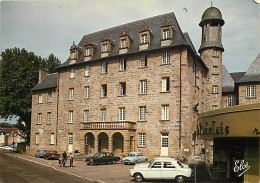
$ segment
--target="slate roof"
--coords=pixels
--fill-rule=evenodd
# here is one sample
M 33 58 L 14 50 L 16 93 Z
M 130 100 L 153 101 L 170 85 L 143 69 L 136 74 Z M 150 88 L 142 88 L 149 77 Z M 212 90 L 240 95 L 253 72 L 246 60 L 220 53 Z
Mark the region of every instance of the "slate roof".
M 143 50 L 144 52 L 147 51 L 159 49 L 164 48 L 161 45 L 161 28 L 164 22 L 168 21 L 171 26 L 172 24 L 173 32 L 173 38 L 172 42 L 170 46 L 164 46 L 167 47 L 177 46 L 184 45 L 189 46 L 194 52 L 196 55 L 196 52 L 191 42 L 186 34 L 187 33 L 183 34 L 176 19 L 175 15 L 172 11 L 171 13 L 161 15 L 145 19 L 140 20 L 125 24 L 114 27 L 89 34 L 83 36 L 81 40 L 78 45 L 80 52 L 79 59 L 73 64 L 69 64 L 69 57 L 59 68 L 65 67 L 71 65 L 75 65 L 86 62 L 95 61 L 101 59 L 101 42 L 104 35 L 108 36 L 108 37 L 113 45 L 112 51 L 108 57 L 104 57 L 107 58 L 119 55 L 119 38 L 120 34 L 124 31 L 129 35 L 131 41 L 131 45 L 129 51 L 125 54 L 120 54 L 120 56 L 126 55 L 128 54 L 141 52 L 143 51 L 139 51 L 139 33 L 142 28 L 146 26 L 148 27 L 151 35 L 151 41 L 149 49 Z M 91 40 L 94 44 L 95 49 L 93 57 L 90 61 L 84 61 L 84 55 L 82 54 L 84 45 Z
M 203 14 L 202 17 L 201 21 L 199 25 L 202 26 L 204 23 L 205 22 L 214 20 L 215 21 L 221 22 L 220 23 L 222 27 L 224 25 L 224 21 L 222 17 L 221 11 L 218 8 L 214 7 L 210 7 L 206 9 Z
M 251 65 L 245 74 L 241 79 L 239 79 L 237 83 L 255 82 L 260 82 L 260 53 L 259 53 L 255 60 Z
M 222 92 L 233 92 L 235 87 L 235 83 L 233 79 L 223 64 L 222 66 Z
M 230 73 L 230 74 L 233 79 L 235 83 L 241 78 L 245 75 L 246 72 L 237 72 L 233 73 Z
M 44 79 L 33 87 L 35 88 L 32 88 L 32 91 L 35 91 L 44 89 L 48 89 L 57 87 L 58 79 L 58 73 L 50 73 L 52 74 L 48 74 L 43 78 Z

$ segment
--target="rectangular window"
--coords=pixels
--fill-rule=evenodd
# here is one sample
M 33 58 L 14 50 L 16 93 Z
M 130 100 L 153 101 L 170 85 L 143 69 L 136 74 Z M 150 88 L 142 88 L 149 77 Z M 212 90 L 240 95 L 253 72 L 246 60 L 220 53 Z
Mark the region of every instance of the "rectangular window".
M 255 85 L 247 85 L 246 93 L 246 97 L 249 98 L 254 98 L 255 96 Z
M 48 102 L 51 103 L 52 101 L 52 92 L 48 92 Z
M 146 121 L 146 106 L 143 106 L 139 107 L 139 120 L 142 121 Z
M 105 122 L 106 120 L 106 109 L 104 108 L 102 109 L 101 110 L 101 122 Z
M 122 39 L 121 42 L 121 48 L 126 48 L 126 39 Z
M 38 113 L 38 124 L 42 124 L 42 113 Z
M 36 133 L 35 136 L 35 144 L 39 144 L 39 133 Z
M 214 49 L 213 52 L 213 57 L 218 57 L 218 53 L 217 50 Z
M 168 29 L 164 29 L 163 32 L 163 41 L 165 39 L 169 39 L 170 35 L 170 30 Z
M 71 68 L 70 74 L 70 78 L 75 78 L 75 69 L 73 68 Z
M 51 112 L 48 112 L 47 115 L 47 120 L 48 118 L 47 124 L 51 124 Z
M 85 87 L 84 98 L 86 99 L 90 98 L 90 87 L 88 86 Z
M 38 97 L 38 101 L 39 103 L 43 103 L 42 96 L 42 94 L 39 94 Z
M 124 58 L 120 59 L 120 70 L 123 71 L 121 70 L 126 70 L 126 60 L 127 59 Z
M 85 76 L 90 76 L 90 66 L 89 65 L 85 67 Z
M 90 56 L 90 48 L 86 48 L 86 56 Z
M 213 74 L 218 74 L 218 66 L 213 66 Z
M 107 43 L 105 43 L 101 46 L 103 46 L 103 52 L 107 52 L 108 51 L 108 47 Z
M 233 101 L 232 103 L 233 99 L 232 95 L 229 95 L 227 99 L 227 106 L 233 106 Z
M 143 133 L 139 133 L 138 136 L 138 146 L 141 147 L 145 147 L 146 143 L 146 136 L 144 135 L 147 135 Z
M 146 44 L 147 42 L 147 34 L 142 34 L 141 37 L 141 44 Z
M 50 136 L 50 144 L 53 145 L 55 140 L 55 138 L 54 133 L 51 133 Z
M 107 63 L 106 62 L 102 62 L 102 73 L 107 73 Z
M 161 116 L 161 120 L 169 120 L 169 105 L 162 105 Z
M 106 97 L 107 95 L 107 86 L 108 85 L 104 84 L 102 85 L 101 86 L 101 97 Z
M 161 134 L 161 147 L 168 147 L 168 134 Z
M 71 51 L 71 59 L 75 59 L 75 51 Z
M 147 65 L 147 56 L 145 55 L 141 57 L 140 62 L 140 67 L 146 67 Z
M 126 95 L 126 83 L 124 82 L 120 82 L 119 85 L 119 95 L 122 96 Z
M 170 63 L 170 52 L 168 51 L 164 51 L 162 55 L 162 63 L 165 64 Z
M 215 94 L 219 93 L 218 92 L 218 86 L 217 85 L 213 85 L 212 89 L 212 93 Z
M 217 109 L 217 105 L 213 105 L 212 108 L 213 110 Z
M 73 111 L 69 111 L 69 123 L 73 123 Z
M 170 91 L 170 81 L 169 77 L 164 77 L 166 78 L 162 78 L 162 92 L 166 92 Z
M 68 136 L 68 143 L 69 145 L 73 145 L 73 133 L 69 133 Z
M 123 107 L 119 108 L 119 121 L 125 121 L 125 109 L 126 108 Z
M 146 94 L 147 92 L 147 80 L 141 80 L 140 83 L 140 94 Z
M 69 100 L 74 100 L 74 88 L 70 88 L 69 91 Z
M 89 122 L 89 110 L 84 110 L 84 122 Z

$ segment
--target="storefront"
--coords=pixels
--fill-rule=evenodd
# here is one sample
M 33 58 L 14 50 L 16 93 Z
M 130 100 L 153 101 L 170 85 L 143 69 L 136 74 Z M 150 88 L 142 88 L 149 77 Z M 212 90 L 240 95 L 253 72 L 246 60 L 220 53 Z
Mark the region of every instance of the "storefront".
M 259 182 L 259 157 L 260 121 L 260 103 L 255 103 L 257 104 L 242 105 L 215 110 L 204 113 L 199 116 L 196 133 L 197 139 L 198 141 L 205 140 L 205 161 L 208 169 L 214 181 L 246 182 Z

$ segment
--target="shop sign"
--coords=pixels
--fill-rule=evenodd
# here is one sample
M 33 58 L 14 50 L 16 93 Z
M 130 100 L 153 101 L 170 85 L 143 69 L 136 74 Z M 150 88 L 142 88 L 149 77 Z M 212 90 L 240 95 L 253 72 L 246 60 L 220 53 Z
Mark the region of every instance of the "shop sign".
M 215 121 L 212 121 L 210 125 L 208 122 L 207 123 L 206 121 L 204 126 L 201 122 L 198 126 L 197 124 L 197 135 L 214 135 L 212 134 L 221 135 L 228 135 L 229 133 L 229 127 L 228 125 L 224 126 L 222 121 L 218 127 L 215 123 Z
M 253 132 L 254 133 L 257 135 L 259 135 L 260 134 L 260 130 L 259 132 L 257 128 L 255 128 Z

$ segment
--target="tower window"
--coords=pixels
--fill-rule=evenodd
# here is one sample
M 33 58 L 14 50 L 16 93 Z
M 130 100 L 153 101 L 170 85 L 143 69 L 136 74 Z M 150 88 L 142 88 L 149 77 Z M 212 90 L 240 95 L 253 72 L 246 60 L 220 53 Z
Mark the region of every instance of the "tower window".
M 213 66 L 213 74 L 216 74 L 214 75 L 218 74 L 218 66 Z
M 212 89 L 212 93 L 215 94 L 219 93 L 218 92 L 218 86 L 217 85 L 213 85 Z
M 218 52 L 215 48 L 213 51 L 213 57 L 218 57 Z

